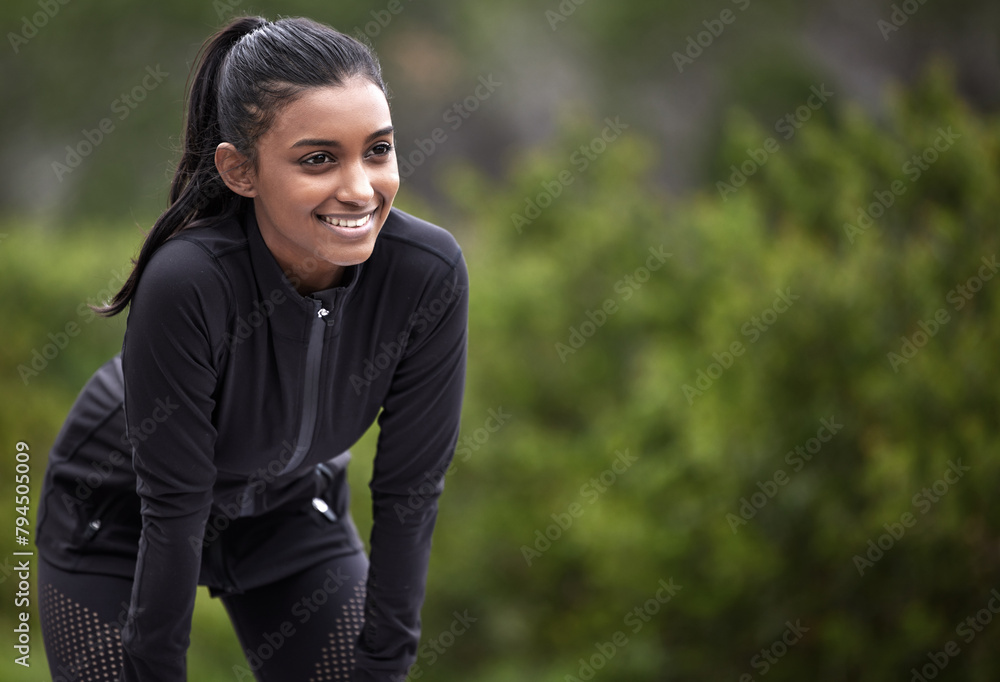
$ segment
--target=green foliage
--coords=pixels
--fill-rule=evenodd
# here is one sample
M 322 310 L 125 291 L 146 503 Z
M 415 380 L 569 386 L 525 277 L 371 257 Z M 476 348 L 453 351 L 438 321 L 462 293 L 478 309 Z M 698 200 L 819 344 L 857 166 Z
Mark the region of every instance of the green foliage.
M 773 680 L 898 679 L 954 639 L 963 652 L 949 664 L 967 679 L 995 679 L 1000 661 L 981 635 L 968 643 L 955 627 L 987 605 L 996 572 L 997 515 L 987 500 L 1000 472 L 992 440 L 997 412 L 995 344 L 1000 341 L 999 286 L 985 266 L 999 251 L 994 218 L 1000 208 L 1000 125 L 968 112 L 939 68 L 915 91 L 894 96 L 889 121 L 878 125 L 851 107 L 807 123 L 738 190 L 722 199 L 714 186 L 690 200 L 671 201 L 650 182 L 651 152 L 638 135 L 623 134 L 519 234 L 510 220 L 567 167 L 571 151 L 598 131 L 579 130 L 559 149 L 525 158 L 520 170 L 501 191 L 463 169 L 451 184 L 472 225 L 472 355 L 465 435 L 483 426 L 489 408 L 500 406 L 515 416 L 454 473 L 442 509 L 428 618 L 445 622 L 452 606 L 482 615 L 481 623 L 440 663 L 437 678 L 564 680 L 620 630 L 629 640 L 599 674 L 602 681 L 738 679 L 744 673 Z M 772 133 L 746 120 L 732 125 L 721 153 L 737 165 Z M 661 578 L 684 586 L 649 624 L 626 617 L 656 595 Z M 627 448 L 638 460 L 598 497 L 589 481 L 611 467 L 617 451 Z M 788 620 L 809 630 L 772 664 L 759 654 L 781 638 Z M 916 176 L 911 163 L 950 128 L 959 136 Z M 651 248 L 662 245 L 672 256 L 636 288 Z M 868 206 L 898 180 L 906 188 L 883 212 Z M 893 545 L 858 568 L 855 555 L 868 560 L 869 540 Z M 739 517 L 742 499 L 767 502 L 748 519 Z M 944 481 L 951 461 L 971 468 L 951 484 Z M 859 209 L 882 216 L 857 235 Z M 567 529 L 556 525 L 575 502 L 582 510 Z M 607 298 L 617 306 L 601 325 L 593 323 Z M 903 338 L 920 347 L 907 359 Z
M 961 652 L 948 663 L 949 677 L 988 681 L 1000 675 L 993 623 L 970 640 L 957 626 L 988 604 L 997 570 L 998 511 L 987 501 L 1000 473 L 995 454 L 1000 296 L 987 264 L 999 252 L 995 218 L 1000 212 L 1000 120 L 977 115 L 961 104 L 944 69 L 935 69 L 915 91 L 895 93 L 882 123 L 835 99 L 733 191 L 722 196 L 717 186 L 772 134 L 767 118 L 733 112 L 705 188 L 691 197 L 671 198 L 653 180 L 658 151 L 632 129 L 599 146 L 604 121 L 576 122 L 554 146 L 526 153 L 499 186 L 470 168 L 455 168 L 447 179 L 472 278 L 469 380 L 460 446 L 442 503 L 424 615 L 424 640 L 450 646 L 420 653 L 421 679 L 559 682 L 582 675 L 580 658 L 602 665 L 595 680 L 671 680 L 869 680 L 905 679 L 954 639 Z M 8 222 L 0 249 L 5 335 L 2 388 L 17 404 L 0 415 L 7 450 L 19 439 L 31 443 L 36 492 L 48 447 L 79 385 L 121 342 L 122 321 L 94 321 L 25 386 L 16 369 L 71 321 L 83 321 L 77 308 L 126 266 L 140 235 L 86 226 L 45 234 Z M 227 679 L 241 659 L 219 604 L 199 598 L 191 660 L 192 679 Z M 366 482 L 374 443 L 369 435 L 357 448 L 351 479 L 359 527 L 368 528 Z M 915 176 L 911 164 L 950 128 L 959 135 Z M 443 639 L 457 612 L 477 619 L 463 635 Z M 16 679 L 44 679 L 39 640 L 34 669 Z M 950 462 L 970 469 L 946 483 Z M 585 167 L 576 153 L 583 144 L 593 152 Z M 880 214 L 868 226 L 858 213 Z M 788 623 L 808 630 L 792 637 Z

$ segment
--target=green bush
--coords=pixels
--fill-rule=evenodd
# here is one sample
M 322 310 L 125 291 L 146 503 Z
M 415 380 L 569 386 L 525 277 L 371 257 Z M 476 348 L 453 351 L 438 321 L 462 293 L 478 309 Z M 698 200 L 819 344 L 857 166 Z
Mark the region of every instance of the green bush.
M 996 573 L 997 511 L 987 501 L 1000 469 L 995 453 L 1000 295 L 993 277 L 1000 206 L 1000 126 L 964 108 L 939 67 L 913 93 L 897 93 L 882 124 L 848 106 L 805 124 L 735 192 L 721 196 L 714 182 L 696 197 L 672 200 L 653 181 L 654 155 L 639 135 L 623 134 L 527 225 L 511 220 L 569 167 L 571 152 L 601 130 L 579 130 L 558 149 L 532 154 L 501 191 L 464 168 L 452 178 L 453 195 L 464 203 L 471 230 L 472 348 L 466 434 L 484 425 L 488 409 L 501 406 L 514 417 L 455 472 L 444 500 L 428 618 L 445 624 L 451 609 L 467 608 L 482 620 L 440 664 L 441 679 L 551 680 L 586 679 L 579 659 L 603 665 L 620 631 L 616 652 L 599 673 L 601 680 L 810 679 L 906 680 L 952 639 L 961 651 L 948 666 L 966 679 L 996 679 L 1000 660 L 985 640 L 995 637 L 956 627 L 988 604 Z M 735 113 L 717 167 L 740 164 L 773 133 Z M 627 449 L 637 460 L 598 496 L 588 484 Z M 648 256 L 661 246 L 672 255 L 638 287 Z M 661 579 L 683 587 L 667 604 L 655 602 Z M 632 613 L 647 606 L 658 614 L 647 622 Z M 780 639 L 797 622 L 809 631 Z M 859 209 L 879 217 L 859 224 Z M 951 462 L 969 469 L 947 475 Z M 924 170 L 911 158 L 925 155 Z

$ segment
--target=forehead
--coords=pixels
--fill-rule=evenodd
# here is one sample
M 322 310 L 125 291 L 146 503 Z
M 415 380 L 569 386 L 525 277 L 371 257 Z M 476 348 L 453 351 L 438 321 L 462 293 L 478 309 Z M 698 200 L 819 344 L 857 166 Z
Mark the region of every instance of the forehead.
M 335 140 L 347 145 L 353 140 L 365 140 L 372 132 L 391 126 L 391 115 L 385 95 L 379 87 L 368 79 L 355 77 L 338 86 L 329 86 L 307 89 L 291 102 L 279 110 L 270 128 L 261 138 L 261 143 L 293 144 L 297 139 L 308 138 Z

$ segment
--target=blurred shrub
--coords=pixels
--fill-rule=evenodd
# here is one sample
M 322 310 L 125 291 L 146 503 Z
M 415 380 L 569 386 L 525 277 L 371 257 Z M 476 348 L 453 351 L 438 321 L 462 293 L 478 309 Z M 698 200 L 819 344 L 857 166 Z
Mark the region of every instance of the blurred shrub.
M 500 190 L 465 168 L 451 177 L 452 196 L 464 206 L 474 239 L 467 247 L 473 281 L 470 379 L 463 438 L 488 425 L 489 410 L 503 408 L 512 418 L 456 468 L 443 503 L 427 616 L 432 634 L 464 608 L 481 619 L 438 664 L 432 679 L 586 679 L 585 661 L 601 680 L 872 680 L 909 679 L 952 639 L 960 650 L 948 673 L 982 681 L 1000 676 L 1000 656 L 963 621 L 987 606 L 999 566 L 997 508 L 987 501 L 1000 472 L 996 451 L 1000 279 L 995 280 L 1000 204 L 1000 121 L 977 117 L 955 97 L 946 70 L 937 67 L 913 93 L 895 93 L 886 120 L 878 122 L 848 106 L 806 122 L 737 189 L 722 196 L 714 184 L 697 197 L 673 202 L 649 180 L 656 153 L 637 135 L 625 132 L 581 172 L 570 156 L 601 133 L 602 123 L 572 132 L 561 147 L 531 154 Z M 722 169 L 749 160 L 774 132 L 736 113 L 722 148 Z M 636 462 L 613 476 L 616 452 L 629 450 Z M 548 205 L 528 225 L 520 221 L 532 203 Z M 684 586 L 665 604 L 660 580 Z M 657 270 L 650 256 L 660 248 L 672 255 Z

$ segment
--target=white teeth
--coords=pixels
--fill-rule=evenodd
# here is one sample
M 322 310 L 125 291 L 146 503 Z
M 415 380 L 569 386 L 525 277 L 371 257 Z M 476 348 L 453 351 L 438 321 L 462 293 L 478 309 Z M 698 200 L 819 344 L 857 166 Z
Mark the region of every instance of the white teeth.
M 357 220 L 343 220 L 322 216 L 321 218 L 323 221 L 335 226 L 352 228 L 361 226 L 365 224 L 369 221 L 371 214 L 369 214 Z

